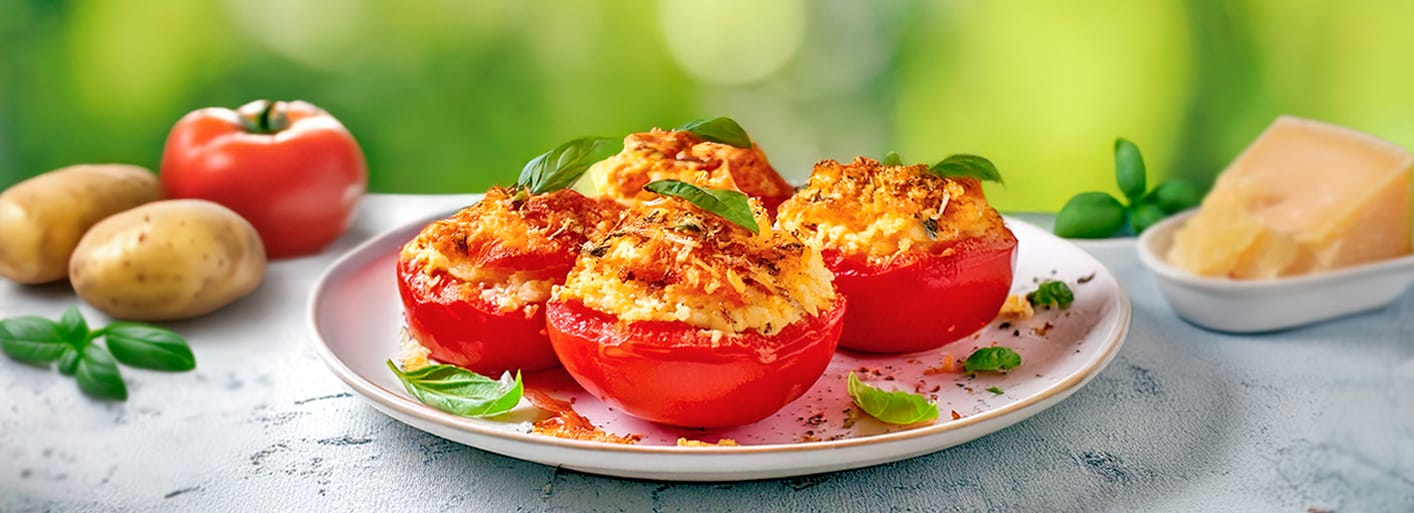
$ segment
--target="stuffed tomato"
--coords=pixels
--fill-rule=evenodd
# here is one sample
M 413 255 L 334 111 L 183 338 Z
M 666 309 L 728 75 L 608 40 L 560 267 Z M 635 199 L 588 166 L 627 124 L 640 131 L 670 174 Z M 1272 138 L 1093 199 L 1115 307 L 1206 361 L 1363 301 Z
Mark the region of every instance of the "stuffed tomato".
M 795 190 L 771 165 L 763 151 L 748 139 L 741 143 L 743 147 L 708 140 L 689 130 L 664 130 L 655 128 L 648 132 L 630 134 L 625 138 L 623 151 L 594 165 L 588 172 L 588 180 L 598 194 L 631 205 L 652 199 L 656 196 L 642 188 L 652 181 L 671 179 L 718 189 L 736 190 L 760 200 L 771 213 L 779 204 L 790 197 Z
M 986 201 L 979 182 L 974 178 L 937 176 L 926 166 L 886 166 L 864 157 L 846 165 L 827 160 L 816 165 L 808 185 L 780 207 L 779 225 L 820 249 L 841 293 L 850 300 L 840 347 L 866 352 L 897 353 L 933 349 L 973 333 L 994 319 L 1007 297 L 1013 277 L 1017 241 L 998 214 Z
M 571 376 L 590 393 L 632 416 L 666 424 L 688 427 L 720 427 L 749 423 L 767 417 L 808 390 L 822 375 L 836 348 L 846 307 L 831 283 L 831 275 L 817 251 L 785 232 L 771 229 L 763 206 L 752 200 L 759 234 L 677 198 L 666 197 L 643 204 L 625 214 L 624 222 L 605 238 L 587 245 L 563 286 L 557 287 L 548 306 L 548 327 L 554 350 Z
M 409 336 L 433 359 L 494 377 L 504 371 L 529 371 L 553 367 L 558 363 L 545 330 L 545 304 L 554 285 L 564 282 L 584 241 L 601 238 L 618 220 L 620 208 L 612 202 L 587 198 L 570 189 L 534 195 L 493 187 L 480 202 L 462 210 L 451 217 L 430 224 L 402 249 L 396 270 Z

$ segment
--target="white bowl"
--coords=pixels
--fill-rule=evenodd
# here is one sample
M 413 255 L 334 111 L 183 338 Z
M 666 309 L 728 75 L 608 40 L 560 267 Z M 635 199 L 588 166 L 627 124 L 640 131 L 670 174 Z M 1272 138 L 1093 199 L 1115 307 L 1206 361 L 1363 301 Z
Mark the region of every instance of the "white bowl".
M 1167 262 L 1165 258 L 1171 246 L 1173 235 L 1197 211 L 1190 211 L 1173 216 L 1149 228 L 1139 238 L 1138 251 L 1141 261 L 1156 276 L 1161 292 L 1179 316 L 1194 324 L 1214 330 L 1239 333 L 1267 332 L 1305 325 L 1385 306 L 1402 295 L 1414 279 L 1414 255 L 1309 275 L 1265 280 L 1238 280 L 1197 276 Z

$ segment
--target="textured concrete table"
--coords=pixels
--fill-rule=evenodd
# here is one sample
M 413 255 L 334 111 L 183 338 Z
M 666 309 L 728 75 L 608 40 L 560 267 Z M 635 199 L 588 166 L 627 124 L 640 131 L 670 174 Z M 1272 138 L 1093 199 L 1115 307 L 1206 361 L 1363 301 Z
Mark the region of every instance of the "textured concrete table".
M 93 401 L 80 394 L 72 379 L 0 357 L 0 512 L 59 511 L 623 511 L 1267 511 L 1414 512 L 1414 292 L 1385 309 L 1308 328 L 1259 336 L 1231 336 L 1199 330 L 1176 319 L 1135 257 L 1131 241 L 1098 242 L 1086 246 L 1114 271 L 1132 294 L 1134 317 L 1129 340 L 1116 360 L 1092 383 L 1061 404 L 1011 428 L 941 453 L 874 468 L 784 480 L 721 484 L 674 484 L 602 478 L 501 457 L 440 439 L 395 422 L 350 394 L 317 359 L 305 324 L 306 304 L 313 281 L 335 256 L 380 231 L 466 202 L 466 197 L 373 196 L 366 200 L 350 233 L 324 255 L 274 263 L 260 289 L 249 298 L 205 318 L 171 325 L 192 340 L 199 368 L 183 375 L 124 369 L 132 397 L 124 404 Z M 66 285 L 24 287 L 0 282 L 0 316 L 55 315 L 76 300 Z M 84 307 L 91 320 L 102 316 Z

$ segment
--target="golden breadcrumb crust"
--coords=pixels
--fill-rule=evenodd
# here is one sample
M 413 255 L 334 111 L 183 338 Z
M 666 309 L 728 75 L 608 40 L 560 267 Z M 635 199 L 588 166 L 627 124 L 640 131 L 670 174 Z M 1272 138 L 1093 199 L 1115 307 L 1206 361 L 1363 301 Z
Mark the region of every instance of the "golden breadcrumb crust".
M 551 286 L 559 282 L 572 265 L 581 246 L 588 240 L 602 238 L 618 222 L 622 208 L 612 201 L 588 198 L 569 189 L 536 195 L 518 195 L 513 190 L 497 187 L 489 190 L 481 201 L 463 209 L 450 217 L 431 223 L 402 249 L 400 258 L 411 261 L 429 275 L 444 271 L 455 279 L 478 286 L 483 298 L 508 310 L 548 299 Z
M 752 330 L 771 336 L 793 322 L 832 308 L 836 297 L 831 275 L 818 252 L 785 231 L 771 229 L 764 208 L 754 198 L 751 202 L 760 233 L 755 235 L 745 228 L 675 197 L 662 197 L 630 210 L 620 225 L 607 236 L 586 246 L 563 287 L 557 287 L 554 293 L 556 300 L 577 300 L 593 310 L 614 314 L 622 321 L 679 321 L 698 328 L 736 334 Z
M 854 256 L 863 256 L 872 262 L 888 261 L 906 252 L 943 252 L 959 241 L 972 238 L 1012 237 L 999 213 L 988 204 L 979 181 L 967 177 L 945 178 L 932 174 L 926 165 L 886 166 L 872 159 L 860 157 L 847 165 L 829 159 L 816 164 L 807 186 L 781 205 L 777 219 L 778 225 L 816 247 Z
M 600 194 L 630 204 L 653 199 L 657 195 L 643 190 L 644 185 L 657 180 L 672 179 L 712 188 L 737 190 L 753 197 L 787 197 L 794 189 L 774 169 L 758 146 L 743 148 L 702 140 L 688 131 L 668 131 L 654 128 L 651 132 L 630 134 L 625 138 L 623 151 L 597 164 L 605 168 L 593 171 L 605 174 Z

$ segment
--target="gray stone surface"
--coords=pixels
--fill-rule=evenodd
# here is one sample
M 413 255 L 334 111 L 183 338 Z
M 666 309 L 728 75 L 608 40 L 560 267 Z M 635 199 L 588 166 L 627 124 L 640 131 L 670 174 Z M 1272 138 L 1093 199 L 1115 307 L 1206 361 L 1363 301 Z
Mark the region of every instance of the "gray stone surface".
M 1304 329 L 1257 336 L 1233 336 L 1204 331 L 1181 322 L 1163 302 L 1126 240 L 1085 244 L 1119 276 L 1131 294 L 1135 308 L 1131 336 L 1118 358 L 1092 383 L 1058 406 L 996 434 L 933 455 L 861 470 L 781 480 L 720 484 L 673 484 L 597 477 L 514 460 L 442 440 L 395 422 L 349 394 L 315 356 L 304 319 L 311 284 L 337 254 L 384 229 L 464 203 L 465 197 L 374 196 L 365 201 L 353 230 L 324 255 L 274 263 L 257 293 L 206 318 L 171 325 L 191 339 L 199 364 L 192 373 L 172 374 L 124 369 L 132 396 L 126 403 L 103 403 L 82 397 L 71 379 L 0 357 L 0 512 L 77 511 L 812 511 L 1414 511 L 1414 293 L 1388 308 Z M 76 300 L 66 285 L 24 287 L 0 282 L 0 316 L 55 315 Z M 91 320 L 104 318 L 85 306 Z

